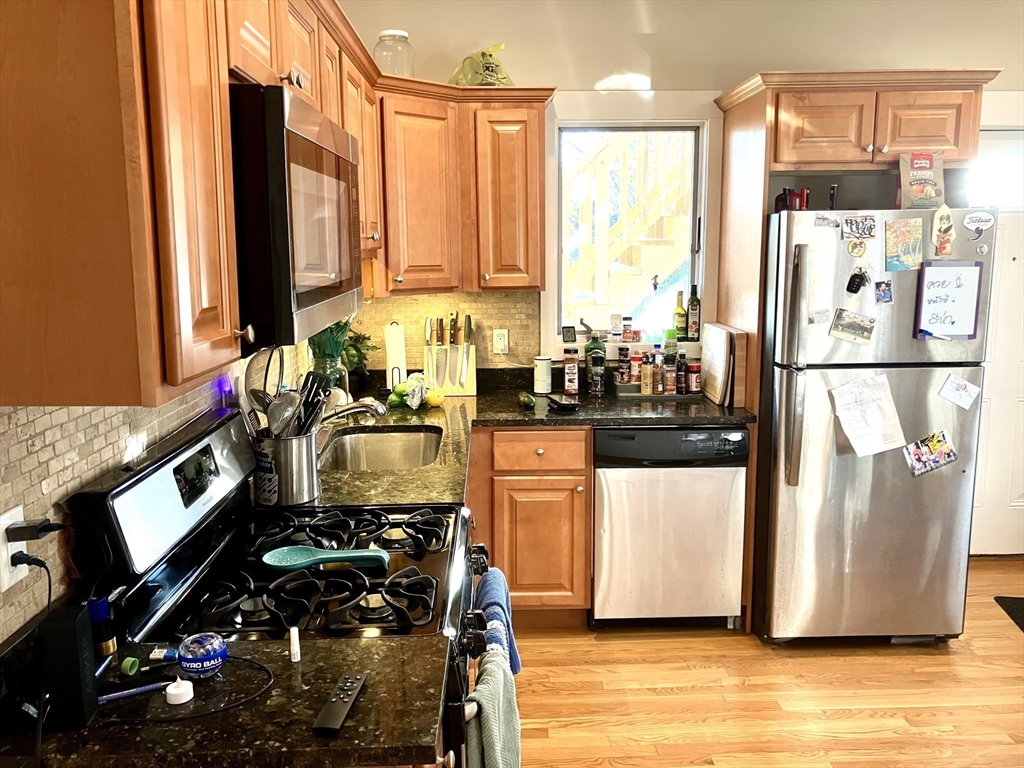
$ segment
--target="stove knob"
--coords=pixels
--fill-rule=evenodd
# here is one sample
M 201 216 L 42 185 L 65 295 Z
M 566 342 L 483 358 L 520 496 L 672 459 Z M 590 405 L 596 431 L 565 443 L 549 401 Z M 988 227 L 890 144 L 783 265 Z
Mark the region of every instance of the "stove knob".
M 485 652 L 486 648 L 486 641 L 485 636 L 482 632 L 474 630 L 468 630 L 463 636 L 460 642 L 460 647 L 462 651 L 472 658 L 477 658 Z
M 465 619 L 465 626 L 467 630 L 483 632 L 487 629 L 487 622 L 483 611 L 474 609 L 466 612 Z
M 471 571 L 474 576 L 480 576 L 488 570 L 488 562 L 489 554 L 485 544 L 473 544 L 470 551 L 470 565 Z

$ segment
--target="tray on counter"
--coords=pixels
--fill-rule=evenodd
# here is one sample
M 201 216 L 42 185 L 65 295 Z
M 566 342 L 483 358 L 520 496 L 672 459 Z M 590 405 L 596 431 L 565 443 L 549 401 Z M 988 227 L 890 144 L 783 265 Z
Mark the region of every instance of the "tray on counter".
M 641 384 L 622 384 L 618 382 L 612 382 L 612 393 L 618 398 L 657 402 L 673 402 L 698 403 L 705 399 L 703 393 L 676 395 L 655 394 L 645 395 L 640 392 Z

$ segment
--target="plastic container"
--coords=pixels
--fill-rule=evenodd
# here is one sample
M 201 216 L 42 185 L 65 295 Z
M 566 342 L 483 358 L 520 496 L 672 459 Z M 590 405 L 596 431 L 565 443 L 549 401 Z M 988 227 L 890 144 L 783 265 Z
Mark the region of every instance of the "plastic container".
M 580 391 L 579 352 L 579 348 L 566 348 L 563 361 L 564 371 L 564 381 L 563 392 L 567 395 L 579 395 Z
M 552 390 L 552 358 L 548 356 L 536 356 L 534 359 L 534 392 L 537 394 L 549 394 Z
M 391 29 L 381 31 L 373 52 L 374 60 L 382 73 L 414 78 L 413 48 L 410 43 L 408 34 L 405 30 Z

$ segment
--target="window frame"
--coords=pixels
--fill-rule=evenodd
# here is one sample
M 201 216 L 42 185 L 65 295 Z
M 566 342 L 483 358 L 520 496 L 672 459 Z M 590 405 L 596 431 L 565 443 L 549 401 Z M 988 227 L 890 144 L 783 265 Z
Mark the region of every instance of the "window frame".
M 552 155 L 556 181 L 554 260 L 554 281 L 550 281 L 548 290 L 554 293 L 553 302 L 542 302 L 541 315 L 541 354 L 557 356 L 564 345 L 561 341 L 563 240 L 563 225 L 562 130 L 591 130 L 641 132 L 646 131 L 689 131 L 694 133 L 693 166 L 693 210 L 690 254 L 689 258 L 691 282 L 697 284 L 701 297 L 705 295 L 705 270 L 707 247 L 710 121 L 706 119 L 566 120 L 556 119 L 553 127 L 554 151 Z M 610 329 L 596 328 L 604 333 Z M 577 327 L 578 336 L 584 331 Z

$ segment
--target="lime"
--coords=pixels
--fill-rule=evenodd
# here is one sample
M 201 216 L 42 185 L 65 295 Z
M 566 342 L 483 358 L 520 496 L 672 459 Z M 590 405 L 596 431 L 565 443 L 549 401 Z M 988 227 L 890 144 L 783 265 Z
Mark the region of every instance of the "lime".
M 520 392 L 517 398 L 517 402 L 519 406 L 525 409 L 531 409 L 535 408 L 536 400 L 534 396 L 526 392 Z

